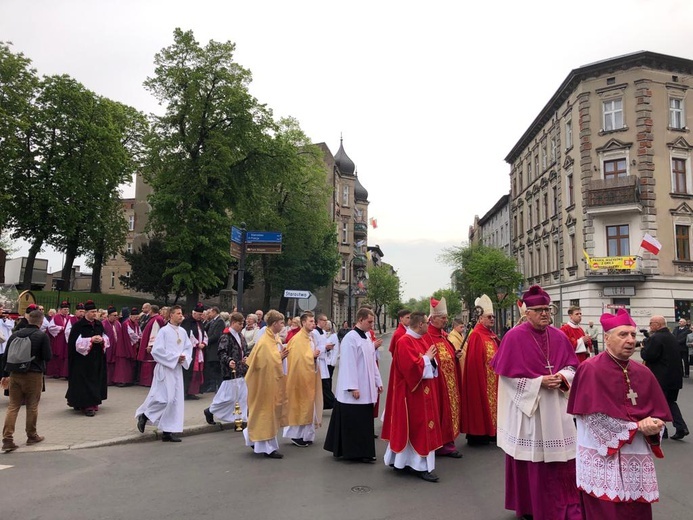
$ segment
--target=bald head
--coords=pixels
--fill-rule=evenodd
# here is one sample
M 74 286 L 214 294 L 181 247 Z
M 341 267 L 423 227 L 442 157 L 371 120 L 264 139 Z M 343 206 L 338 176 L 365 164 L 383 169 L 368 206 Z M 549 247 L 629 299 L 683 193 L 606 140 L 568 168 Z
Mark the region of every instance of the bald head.
M 650 330 L 653 332 L 666 327 L 666 322 L 664 317 L 660 315 L 656 315 L 651 317 L 649 324 Z

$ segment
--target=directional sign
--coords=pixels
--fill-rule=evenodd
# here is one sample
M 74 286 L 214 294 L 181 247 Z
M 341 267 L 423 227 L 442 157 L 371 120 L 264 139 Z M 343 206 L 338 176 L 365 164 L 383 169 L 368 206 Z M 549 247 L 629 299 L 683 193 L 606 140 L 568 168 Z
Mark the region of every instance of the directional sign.
M 282 233 L 280 232 L 247 231 L 246 236 L 246 243 L 266 243 L 281 244 L 282 240 Z
M 298 290 L 285 290 L 284 293 L 284 297 L 287 298 L 293 298 L 306 299 L 310 297 L 311 293 L 310 291 Z
M 241 246 L 240 244 L 235 242 L 231 242 L 230 245 L 230 255 L 236 259 L 240 259 L 241 253 Z
M 257 243 L 246 243 L 246 253 L 275 254 L 281 254 L 282 250 L 282 243 L 275 244 Z
M 234 226 L 232 226 L 231 230 L 231 234 L 230 238 L 231 242 L 236 242 L 234 243 L 240 244 L 242 240 L 242 230 Z

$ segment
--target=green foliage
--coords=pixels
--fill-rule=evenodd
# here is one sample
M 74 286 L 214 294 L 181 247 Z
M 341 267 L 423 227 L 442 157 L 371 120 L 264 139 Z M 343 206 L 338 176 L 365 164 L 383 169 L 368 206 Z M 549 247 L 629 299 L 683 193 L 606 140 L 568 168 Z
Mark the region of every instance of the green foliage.
M 383 307 L 399 302 L 400 296 L 400 281 L 390 266 L 384 265 L 368 267 L 367 299 L 373 306 L 373 310 L 376 316 L 378 327 L 380 330 L 380 317 Z
M 128 287 L 140 292 L 152 294 L 155 298 L 168 304 L 170 295 L 175 293 L 172 275 L 161 274 L 167 272 L 176 262 L 174 257 L 166 251 L 162 237 L 154 235 L 148 243 L 142 245 L 140 249 L 131 253 L 123 252 L 123 257 L 131 266 L 131 277 L 120 276 L 120 281 Z M 176 300 L 181 295 L 176 294 Z
M 230 214 L 240 198 L 256 189 L 255 166 L 263 160 L 270 132 L 274 127 L 270 112 L 248 93 L 251 74 L 233 60 L 234 44 L 210 41 L 204 48 L 195 40 L 191 31 L 185 32 L 175 29 L 173 44 L 155 55 L 155 76 L 146 80 L 145 86 L 166 108 L 164 116 L 152 118 L 152 131 L 147 139 L 148 151 L 145 178 L 154 191 L 151 197 L 150 227 L 166 236 L 166 251 L 177 259 L 177 265 L 168 268 L 164 274 L 172 277 L 174 290 L 195 298 L 202 292 L 216 291 L 225 284 L 230 260 L 229 247 Z
M 516 292 L 523 279 L 521 274 L 517 270 L 516 261 L 505 254 L 502 250 L 480 245 L 460 246 L 447 249 L 442 256 L 444 261 L 457 269 L 458 273 L 457 279 L 459 291 L 468 308 L 473 309 L 475 299 L 483 294 L 487 294 L 494 304 L 494 308 L 506 308 L 514 305 L 516 298 Z M 499 302 L 499 294 L 502 295 Z
M 462 308 L 462 302 L 460 294 L 458 292 L 451 289 L 439 289 L 433 293 L 432 297 L 438 300 L 444 297 L 445 299 L 449 317 L 453 318 L 461 316 Z M 429 307 L 430 305 L 430 299 L 429 301 Z

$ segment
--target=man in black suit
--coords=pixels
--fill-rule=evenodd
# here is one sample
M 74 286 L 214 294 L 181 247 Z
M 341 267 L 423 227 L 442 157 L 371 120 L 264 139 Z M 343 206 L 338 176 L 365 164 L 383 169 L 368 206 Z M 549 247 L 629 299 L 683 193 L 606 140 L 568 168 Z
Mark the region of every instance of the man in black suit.
M 679 325 L 673 330 L 673 334 L 676 338 L 684 369 L 683 377 L 688 378 L 689 376 L 690 368 L 688 352 L 688 348 L 686 342 L 688 334 L 692 332 L 685 318 L 681 318 L 679 321 Z
M 205 358 L 204 370 L 205 392 L 216 392 L 220 385 L 221 379 L 221 372 L 218 351 L 219 342 L 225 329 L 225 324 L 219 315 L 220 311 L 218 307 L 214 306 L 208 310 L 209 320 L 206 325 L 208 341 L 207 346 L 204 350 Z
M 690 433 L 677 403 L 678 392 L 682 387 L 683 372 L 677 339 L 666 326 L 664 316 L 652 316 L 649 323 L 651 335 L 644 343 L 641 352 L 641 356 L 655 376 L 663 391 L 669 405 L 673 419 L 673 424 L 676 430 L 675 434 L 670 437 L 674 440 L 681 440 Z M 667 437 L 667 429 L 663 435 Z

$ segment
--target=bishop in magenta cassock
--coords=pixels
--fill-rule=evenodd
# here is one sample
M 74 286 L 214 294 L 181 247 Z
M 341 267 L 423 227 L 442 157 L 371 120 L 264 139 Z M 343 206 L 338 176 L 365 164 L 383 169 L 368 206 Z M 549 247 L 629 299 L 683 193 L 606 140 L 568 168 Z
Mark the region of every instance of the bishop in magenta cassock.
M 107 349 L 106 353 L 107 371 L 107 384 L 112 385 L 116 383 L 114 379 L 116 362 L 116 357 L 118 349 L 122 352 L 122 348 L 119 349 L 122 340 L 122 336 L 121 324 L 118 318 L 118 313 L 116 307 L 110 306 L 107 310 L 107 318 L 102 321 L 104 331 L 109 338 L 111 348 Z M 120 382 L 123 383 L 122 379 Z
M 385 464 L 399 470 L 407 469 L 417 474 L 426 481 L 435 482 L 440 478 L 434 473 L 435 465 L 435 451 L 443 445 L 440 424 L 439 407 L 435 379 L 438 375 L 435 358 L 436 347 L 428 344 L 421 338 L 428 328 L 426 316 L 421 312 L 413 312 L 407 332 L 398 342 L 392 361 L 391 382 L 386 399 L 386 410 L 382 433 L 382 439 L 389 441 L 384 458 Z
M 151 387 L 152 383 L 154 370 L 156 362 L 151 353 L 152 348 L 157 335 L 160 330 L 166 323 L 164 319 L 159 313 L 159 308 L 155 305 L 151 305 L 151 314 L 142 332 L 142 336 L 138 353 L 138 361 L 140 362 L 139 385 L 144 386 Z
M 650 370 L 641 363 L 629 361 L 635 349 L 636 324 L 623 308 L 616 314 L 603 314 L 600 320 L 605 334 L 605 351 L 580 365 L 575 376 L 568 405 L 568 412 L 576 415 L 577 424 L 577 480 L 583 511 L 583 518 L 591 520 L 609 519 L 638 520 L 652 519 L 651 503 L 658 501 L 659 495 L 653 457 L 663 458 L 660 441 L 665 422 L 671 419 L 666 399 L 656 379 Z
M 498 376 L 494 371 L 490 364 L 497 351 L 500 341 L 492 329 L 495 322 L 495 317 L 492 302 L 486 294 L 475 300 L 475 306 L 483 310 L 476 325 L 469 335 L 465 349 L 462 383 L 461 400 L 462 431 L 467 434 L 467 441 L 470 446 L 477 445 L 486 445 L 495 440 L 496 436 Z
M 566 413 L 568 394 L 578 362 L 572 347 L 564 334 L 550 325 L 551 310 L 549 296 L 539 285 L 531 286 L 522 298 L 525 304 L 527 321 L 506 333 L 491 364 L 499 377 L 498 399 L 497 444 L 506 453 L 505 508 L 514 511 L 518 517 L 530 515 L 536 520 L 579 520 L 581 516 L 578 493 L 575 481 L 576 432 L 572 417 Z
M 70 305 L 68 301 L 62 301 L 58 313 L 54 315 L 49 324 L 48 330 L 52 354 L 51 360 L 47 363 L 46 370 L 46 375 L 54 378 L 67 377 L 68 373 L 67 343 L 68 337 L 66 331 L 70 321 L 69 309 Z

